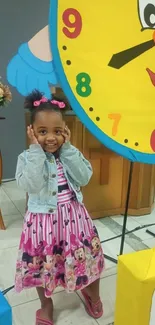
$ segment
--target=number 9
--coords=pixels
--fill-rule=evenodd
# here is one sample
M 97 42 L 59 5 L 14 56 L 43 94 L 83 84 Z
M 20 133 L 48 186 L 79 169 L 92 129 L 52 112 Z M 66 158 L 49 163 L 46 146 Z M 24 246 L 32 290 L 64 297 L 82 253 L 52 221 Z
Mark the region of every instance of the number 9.
M 80 35 L 82 28 L 82 18 L 80 14 L 76 9 L 72 8 L 69 8 L 64 11 L 62 18 L 65 25 L 62 30 L 66 37 L 73 39 L 78 37 Z M 70 16 L 73 15 L 74 17 L 74 22 L 71 21 Z M 75 30 L 69 30 L 69 28 Z

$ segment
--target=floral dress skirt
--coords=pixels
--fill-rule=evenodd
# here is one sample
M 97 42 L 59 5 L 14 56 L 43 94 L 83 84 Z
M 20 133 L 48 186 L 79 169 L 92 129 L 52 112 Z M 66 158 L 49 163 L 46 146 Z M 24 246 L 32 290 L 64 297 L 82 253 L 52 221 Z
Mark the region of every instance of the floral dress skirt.
M 57 211 L 50 214 L 34 213 L 28 212 L 26 213 L 21 237 L 16 267 L 15 288 L 17 292 L 21 292 L 23 288 L 42 287 L 45 289 L 45 296 L 50 298 L 56 287 L 61 286 L 69 292 L 82 289 L 98 279 L 104 267 L 104 260 L 103 253 L 97 231 L 84 205 L 77 202 L 74 194 L 69 187 L 66 179 L 64 175 L 62 166 L 59 160 L 57 160 L 58 180 L 58 204 Z

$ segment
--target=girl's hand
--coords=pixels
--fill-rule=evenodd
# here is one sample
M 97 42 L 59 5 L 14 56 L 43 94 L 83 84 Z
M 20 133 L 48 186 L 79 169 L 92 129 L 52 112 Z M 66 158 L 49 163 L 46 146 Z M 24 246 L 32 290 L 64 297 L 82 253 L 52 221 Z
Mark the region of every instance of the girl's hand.
M 33 125 L 31 125 L 27 127 L 27 134 L 30 141 L 30 144 L 38 144 L 37 138 L 35 137 L 34 132 L 32 126 Z
M 64 138 L 64 142 L 66 143 L 70 141 L 71 135 L 71 133 L 68 127 L 66 126 L 65 125 L 65 129 L 63 133 L 62 134 Z

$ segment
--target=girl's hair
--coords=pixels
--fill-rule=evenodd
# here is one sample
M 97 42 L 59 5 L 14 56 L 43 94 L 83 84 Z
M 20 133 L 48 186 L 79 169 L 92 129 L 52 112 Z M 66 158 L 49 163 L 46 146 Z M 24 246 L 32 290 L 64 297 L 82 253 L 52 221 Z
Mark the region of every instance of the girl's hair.
M 37 90 L 34 90 L 33 92 L 28 95 L 25 99 L 24 108 L 29 109 L 31 116 L 31 122 L 33 125 L 37 113 L 43 111 L 50 111 L 57 112 L 63 115 L 65 114 L 66 110 L 70 109 L 69 108 L 67 101 L 61 100 L 58 97 L 54 96 L 53 95 L 51 99 L 46 99 L 48 98 L 44 97 L 44 94 Z

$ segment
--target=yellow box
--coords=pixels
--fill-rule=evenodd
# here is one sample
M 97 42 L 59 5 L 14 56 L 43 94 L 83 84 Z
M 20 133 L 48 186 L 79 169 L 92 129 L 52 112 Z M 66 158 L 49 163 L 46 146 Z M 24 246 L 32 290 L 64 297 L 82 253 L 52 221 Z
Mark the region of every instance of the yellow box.
M 118 267 L 117 290 L 116 301 L 115 320 L 114 325 L 155 325 L 155 318 L 153 322 L 152 318 L 155 310 L 155 248 L 126 255 L 124 255 L 119 257 Z

